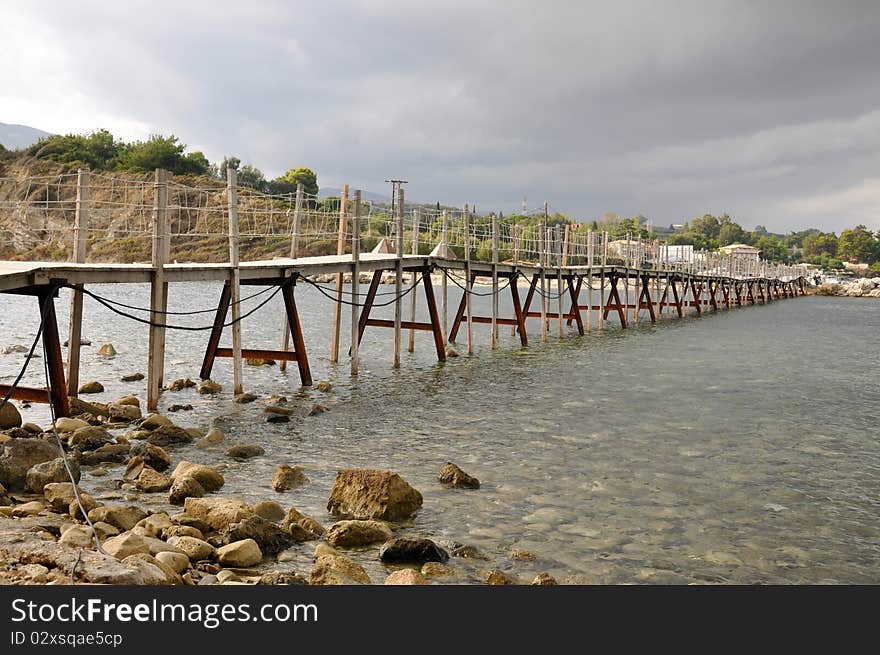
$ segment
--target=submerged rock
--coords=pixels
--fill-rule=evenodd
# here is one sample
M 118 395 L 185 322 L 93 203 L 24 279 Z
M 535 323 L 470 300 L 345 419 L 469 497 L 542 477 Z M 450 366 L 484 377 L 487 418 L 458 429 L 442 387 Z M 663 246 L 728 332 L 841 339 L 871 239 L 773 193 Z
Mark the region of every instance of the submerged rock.
M 96 354 L 103 357 L 113 357 L 118 354 L 115 348 L 112 343 L 104 343 L 98 350 Z
M 276 467 L 272 480 L 272 487 L 277 492 L 282 492 L 302 486 L 309 483 L 309 479 L 305 475 L 301 467 L 281 464 Z
M 516 580 L 510 576 L 497 569 L 492 569 L 487 574 L 486 579 L 486 583 L 493 586 L 502 585 L 515 585 L 519 583 Z
M 182 378 L 173 381 L 167 385 L 166 385 L 165 389 L 173 392 L 180 391 L 186 388 L 196 387 L 196 383 L 192 380 L 188 378 Z
M 269 521 L 279 522 L 283 520 L 286 514 L 280 504 L 274 501 L 265 500 L 259 502 L 254 506 L 254 510 L 257 515 Z
M 120 381 L 127 382 L 133 382 L 143 380 L 145 377 L 143 373 L 137 372 L 132 374 L 122 376 Z
M 153 430 L 151 435 L 146 439 L 150 444 L 162 447 L 179 444 L 183 444 L 191 442 L 194 438 L 186 429 L 172 425 L 163 425 Z
M 379 552 L 379 557 L 382 562 L 391 563 L 397 563 L 410 562 L 422 564 L 429 561 L 445 563 L 450 558 L 446 551 L 431 540 L 426 538 L 401 537 L 390 540 L 384 543 Z
M 408 517 L 422 506 L 422 495 L 396 473 L 389 471 L 362 469 L 343 469 L 338 471 L 327 507 L 331 514 L 346 518 L 361 519 L 380 519 L 388 521 L 396 521 Z
M 68 440 L 68 444 L 70 448 L 77 448 L 81 450 L 94 450 L 105 444 L 113 443 L 113 436 L 104 427 L 98 426 L 90 426 L 77 429 L 71 435 Z
M 438 478 L 441 483 L 449 485 L 455 488 L 476 489 L 480 488 L 480 483 L 478 479 L 469 475 L 456 465 L 448 461 L 441 469 Z
M 549 574 L 545 572 L 537 574 L 531 583 L 532 586 L 552 586 L 557 585 L 557 581 Z
M 257 400 L 257 396 L 253 394 L 249 393 L 243 393 L 236 395 L 233 399 L 235 403 L 240 404 L 247 404 L 253 402 Z
M 226 454 L 227 456 L 238 459 L 247 459 L 265 454 L 265 449 L 260 446 L 252 444 L 240 444 L 227 449 Z
M 210 380 L 204 380 L 196 386 L 197 393 L 204 395 L 212 395 L 220 393 L 222 390 L 222 386 L 219 384 Z
M 77 393 L 84 394 L 89 394 L 100 393 L 104 392 L 104 387 L 100 382 L 96 381 L 88 381 L 80 386 Z

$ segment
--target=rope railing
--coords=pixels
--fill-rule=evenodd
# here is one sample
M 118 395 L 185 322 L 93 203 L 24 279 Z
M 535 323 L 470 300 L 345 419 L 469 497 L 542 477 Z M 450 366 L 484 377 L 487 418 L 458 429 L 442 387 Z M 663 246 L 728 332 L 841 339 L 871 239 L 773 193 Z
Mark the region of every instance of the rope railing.
M 84 172 L 22 177 L 0 177 L 0 234 L 7 245 L 0 257 L 71 258 L 75 231 L 87 235 L 86 261 L 148 261 L 157 215 L 164 215 L 171 261 L 227 261 L 231 195 L 225 183 L 200 180 L 194 185 L 159 177 Z M 443 244 L 456 260 L 525 264 L 548 267 L 622 267 L 626 269 L 650 269 L 682 274 L 740 278 L 768 278 L 790 280 L 807 275 L 807 267 L 771 264 L 751 255 L 702 251 L 634 237 L 613 240 L 607 232 L 589 230 L 582 224 L 552 220 L 548 207 L 527 209 L 508 220 L 477 214 L 466 208 L 445 208 L 406 204 L 397 216 L 362 202 L 359 238 L 362 252 L 372 250 L 384 240 L 392 252 L 401 228 L 405 254 L 427 255 Z M 337 254 L 341 224 L 345 252 L 351 252 L 352 220 L 340 221 L 340 199 L 322 199 L 305 192 L 301 185 L 296 193 L 270 194 L 238 184 L 236 209 L 238 242 L 243 260 L 258 260 L 291 255 L 296 257 Z M 344 209 L 348 217 L 355 212 L 351 198 Z

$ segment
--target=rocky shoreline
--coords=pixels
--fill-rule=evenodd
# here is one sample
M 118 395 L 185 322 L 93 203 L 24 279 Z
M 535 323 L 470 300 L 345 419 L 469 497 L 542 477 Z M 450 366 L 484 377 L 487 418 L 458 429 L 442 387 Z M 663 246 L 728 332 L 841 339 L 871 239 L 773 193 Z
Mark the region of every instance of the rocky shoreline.
M 815 295 L 850 297 L 861 297 L 880 298 L 880 277 L 873 278 L 863 278 L 849 282 L 841 283 L 824 283 L 815 289 Z
M 327 525 L 282 502 L 284 494 L 310 483 L 301 466 L 278 463 L 270 484 L 278 497 L 253 504 L 220 493 L 225 483 L 222 465 L 203 464 L 174 457 L 177 447 L 192 443 L 204 449 L 224 446 L 225 437 L 216 427 L 207 432 L 178 426 L 163 414 L 142 415 L 138 398 L 131 395 L 104 405 L 71 398 L 73 418 L 62 418 L 47 429 L 23 421 L 16 407 L 9 402 L 0 414 L 0 584 L 128 584 L 145 585 L 290 584 L 340 585 L 382 583 L 392 585 L 435 584 L 460 580 L 464 570 L 469 580 L 490 584 L 557 584 L 552 576 L 536 568 L 540 555 L 522 550 L 511 551 L 503 564 L 492 562 L 475 547 L 452 541 L 436 541 L 412 531 L 412 516 L 423 507 L 423 495 L 393 470 L 338 469 L 327 504 Z M 479 481 L 449 462 L 436 475 L 437 484 L 460 493 L 478 493 Z M 119 493 L 92 493 L 78 486 L 84 469 L 112 480 Z M 225 457 L 241 461 L 263 453 L 262 447 L 240 444 L 225 449 Z M 353 556 L 377 559 L 386 572 L 385 580 L 373 579 Z M 268 418 L 293 414 L 284 399 L 269 398 L 265 408 Z M 146 499 L 159 497 L 181 510 L 177 512 L 155 510 Z M 220 386 L 208 380 L 195 386 L 200 393 L 218 393 Z M 190 387 L 189 380 L 171 382 L 168 391 Z M 288 563 L 310 561 L 310 569 L 291 570 Z

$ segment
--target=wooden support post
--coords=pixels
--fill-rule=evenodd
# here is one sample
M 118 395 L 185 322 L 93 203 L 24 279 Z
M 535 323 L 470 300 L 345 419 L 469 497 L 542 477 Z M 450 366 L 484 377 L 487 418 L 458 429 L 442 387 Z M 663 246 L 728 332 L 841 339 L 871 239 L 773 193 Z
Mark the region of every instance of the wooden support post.
M 152 236 L 152 253 L 151 262 L 153 268 L 151 286 L 151 321 L 160 325 L 149 326 L 147 411 L 154 411 L 158 409 L 159 392 L 163 381 L 165 328 L 167 301 L 167 283 L 165 279 L 164 266 L 167 262 L 166 256 L 168 187 L 167 183 L 168 173 L 161 169 L 156 169 L 155 176 Z
M 617 283 L 620 277 L 617 273 L 610 274 L 610 283 L 608 299 L 604 308 L 604 318 L 607 319 L 607 316 L 611 309 L 616 309 L 622 329 L 627 329 L 627 319 L 624 305 L 621 301 L 617 287 Z M 614 304 L 611 303 L 613 297 Z
M 298 247 L 302 210 L 304 198 L 304 185 L 298 182 L 296 192 L 289 255 L 290 259 L 296 259 L 298 256 Z M 289 350 L 289 322 L 285 319 L 283 324 L 282 333 L 282 350 Z M 287 364 L 286 359 L 279 362 L 279 369 L 285 372 Z
M 427 269 L 423 271 L 423 282 L 429 318 L 432 329 L 438 361 L 442 362 L 446 362 L 446 351 L 444 337 L 441 327 L 435 299 L 433 287 L 429 272 Z
M 344 278 L 344 274 L 340 271 L 336 277 L 334 312 L 330 354 L 330 363 L 338 363 L 339 349 Z M 337 255 L 341 256 L 345 254 L 347 223 L 346 214 L 347 210 L 349 185 L 344 183 L 341 190 L 337 242 Z
M 467 315 L 467 349 L 468 355 L 473 355 L 472 315 L 471 302 L 471 292 L 474 280 L 471 274 L 471 266 L 470 262 L 471 252 L 470 229 L 469 206 L 465 203 L 463 219 L 465 253 L 464 251 L 465 267 L 465 275 L 467 288 L 464 292 L 465 296 L 464 298 Z
M 570 314 L 576 323 L 579 335 L 584 335 L 584 328 L 580 312 L 579 303 L 579 292 L 582 281 L 582 277 L 578 277 L 577 290 L 576 290 L 571 276 L 566 279 L 571 305 Z
M 696 282 L 696 278 L 692 276 L 690 280 L 690 287 L 693 299 L 693 305 L 696 309 L 698 315 L 702 314 L 701 300 L 702 292 L 702 281 L 699 286 L 699 291 Z
M 378 270 L 374 272 L 363 307 L 361 311 L 358 326 L 358 344 L 362 340 L 368 319 L 381 281 L 382 271 Z
M 517 323 L 517 327 L 520 335 L 521 345 L 525 348 L 528 344 L 527 333 L 525 323 L 525 316 L 521 305 L 518 290 L 515 277 L 510 280 L 510 286 L 512 297 L 512 302 Z
M 240 273 L 239 268 L 240 248 L 237 203 L 238 199 L 237 190 L 237 170 L 230 166 L 227 171 L 228 216 L 229 228 L 229 254 L 231 269 L 230 277 L 231 295 L 232 323 L 233 394 L 237 395 L 243 393 L 242 366 L 242 352 L 240 289 Z
M 394 315 L 393 358 L 393 368 L 399 368 L 400 364 L 401 334 L 402 313 L 403 255 L 404 240 L 403 225 L 404 203 L 404 193 L 402 185 L 398 185 L 395 245 L 396 262 L 395 271 L 395 292 Z
M 492 219 L 492 296 L 491 319 L 491 336 L 490 341 L 492 350 L 496 349 L 498 344 L 498 312 L 499 300 L 498 296 L 499 292 L 498 285 L 499 237 L 499 225 L 497 216 L 493 212 Z
M 637 304 L 641 309 L 642 305 L 642 300 L 644 300 L 645 305 L 648 310 L 651 322 L 655 324 L 657 318 L 655 313 L 653 300 L 650 287 L 650 280 L 647 273 L 642 275 L 641 294 Z
M 284 303 L 294 350 L 297 356 L 296 360 L 298 365 L 301 381 L 303 386 L 312 386 L 312 379 L 300 322 L 294 296 L 293 285 L 285 285 L 282 290 Z
M 224 284 L 207 347 L 200 374 L 202 380 L 209 379 L 211 376 L 212 369 L 216 356 L 226 317 L 227 316 L 231 298 L 231 283 L 228 279 Z
M 71 300 L 68 333 L 67 386 L 67 392 L 70 397 L 78 394 L 82 330 L 83 300 L 82 285 L 76 285 L 71 291 Z M 90 172 L 88 168 L 83 168 L 78 171 L 73 247 L 72 251 L 74 263 L 82 263 L 86 261 L 89 224 L 89 186 Z
M 446 269 L 441 269 L 443 273 L 441 284 L 442 323 L 444 344 L 448 338 L 448 283 Z M 448 247 L 448 210 L 444 209 L 442 212 L 442 243 Z
M 682 318 L 684 314 L 683 315 L 682 301 L 679 295 L 678 290 L 676 284 L 676 280 L 673 278 L 671 281 L 671 287 L 676 308 L 679 318 Z
M 547 293 L 545 272 L 545 268 L 547 260 L 547 233 L 545 223 L 540 223 L 539 228 L 539 273 L 541 304 L 541 341 L 546 342 L 548 338 L 547 307 Z M 545 218 L 547 213 L 547 205 L 545 202 Z
M 360 269 L 359 265 L 360 251 L 360 228 L 361 190 L 354 190 L 354 212 L 352 228 L 352 257 L 351 332 L 351 346 L 350 350 L 351 364 L 351 375 L 359 375 L 359 340 L 358 336 L 359 318 L 359 287 Z
M 70 415 L 70 410 L 64 371 L 64 366 L 53 297 L 55 292 L 47 289 L 37 296 L 41 311 L 43 352 L 48 370 L 49 397 L 56 417 L 66 417 Z
M 602 235 L 601 250 L 600 285 L 600 309 L 598 315 L 598 328 L 600 332 L 604 329 L 605 311 L 605 268 L 607 261 L 607 249 L 608 235 L 607 231 L 603 231 Z
M 411 246 L 411 254 L 418 255 L 418 243 L 420 223 L 420 210 L 417 206 L 413 211 L 412 233 Z M 410 322 L 415 322 L 416 316 L 416 308 L 417 294 L 415 288 L 410 294 L 410 312 L 409 316 Z M 414 352 L 415 336 L 415 330 L 411 328 L 408 335 L 408 352 Z M 418 282 L 418 277 L 421 273 L 418 271 L 412 271 L 411 285 L 415 286 Z

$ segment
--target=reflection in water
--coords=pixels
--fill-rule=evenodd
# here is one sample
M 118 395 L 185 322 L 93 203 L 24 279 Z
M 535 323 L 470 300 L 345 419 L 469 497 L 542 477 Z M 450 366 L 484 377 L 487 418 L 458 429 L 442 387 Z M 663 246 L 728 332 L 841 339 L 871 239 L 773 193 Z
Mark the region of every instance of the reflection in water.
M 246 390 L 264 396 L 285 394 L 304 416 L 288 424 L 265 424 L 261 402 L 236 406 L 227 392 L 216 398 L 198 396 L 190 390 L 162 395 L 162 407 L 190 402 L 195 410 L 169 415 L 182 426 L 222 427 L 228 443 L 207 452 L 188 445 L 173 452 L 174 457 L 225 466 L 226 494 L 238 494 L 253 502 L 271 497 L 327 523 L 326 503 L 337 467 L 394 468 L 424 494 L 425 505 L 405 531 L 476 545 L 491 561 L 455 560 L 460 582 L 481 580 L 487 567 L 502 568 L 527 581 L 538 571 L 549 571 L 561 581 L 611 583 L 679 583 L 717 581 L 740 583 L 878 582 L 880 454 L 876 430 L 880 417 L 880 389 L 876 382 L 880 304 L 816 296 L 688 319 L 578 337 L 572 330 L 541 345 L 538 320 L 530 320 L 531 344 L 525 351 L 503 326 L 500 350 L 488 350 L 488 326 L 475 326 L 476 353 L 437 364 L 430 333 L 417 333 L 415 354 L 403 353 L 401 369 L 391 370 L 391 330 L 368 328 L 361 349 L 361 377 L 350 379 L 347 360 L 334 367 L 328 361 L 331 307 L 313 288 L 296 290 L 315 380 L 332 380 L 331 394 L 299 389 L 296 367 L 245 367 Z M 107 401 L 132 392 L 144 399 L 143 383 L 120 383 L 120 376 L 146 368 L 146 328 L 113 315 L 87 299 L 83 335 L 95 344 L 84 349 L 82 380 L 99 379 L 108 390 L 98 398 Z M 208 333 L 174 332 L 168 336 L 166 380 L 197 375 Z M 28 344 L 37 321 L 33 299 L 3 296 L 2 345 Z M 277 347 L 282 310 L 278 299 L 244 325 L 246 347 Z M 214 306 L 220 287 L 210 284 L 174 284 L 170 310 Z M 281 495 L 269 483 L 276 463 L 302 464 L 312 483 Z M 447 490 L 435 478 L 445 461 L 453 461 L 483 482 L 479 491 Z M 100 294 L 141 305 L 149 303 L 147 286 L 94 286 Z M 225 458 L 223 449 L 234 443 L 260 443 L 268 454 L 244 463 Z M 283 566 L 307 571 L 313 544 L 291 549 Z M 98 494 L 114 492 L 113 473 L 105 477 L 84 474 L 84 486 Z M 385 573 L 372 548 L 355 554 L 376 581 Z M 5 383 L 15 374 L 23 355 L 0 356 L 0 374 Z M 213 378 L 231 389 L 231 362 L 218 359 Z M 104 341 L 114 342 L 120 356 L 104 361 L 93 354 Z M 25 419 L 47 424 L 45 406 L 25 410 Z M 513 548 L 538 553 L 538 561 L 508 560 Z M 164 494 L 142 495 L 138 501 L 164 507 Z M 330 411 L 307 418 L 304 411 L 317 401 Z M 67 295 L 57 301 L 62 326 L 66 323 Z M 185 319 L 190 325 L 209 323 L 205 315 Z M 24 382 L 39 385 L 39 365 Z M 487 297 L 474 304 L 489 312 Z M 391 317 L 390 306 L 376 315 Z

